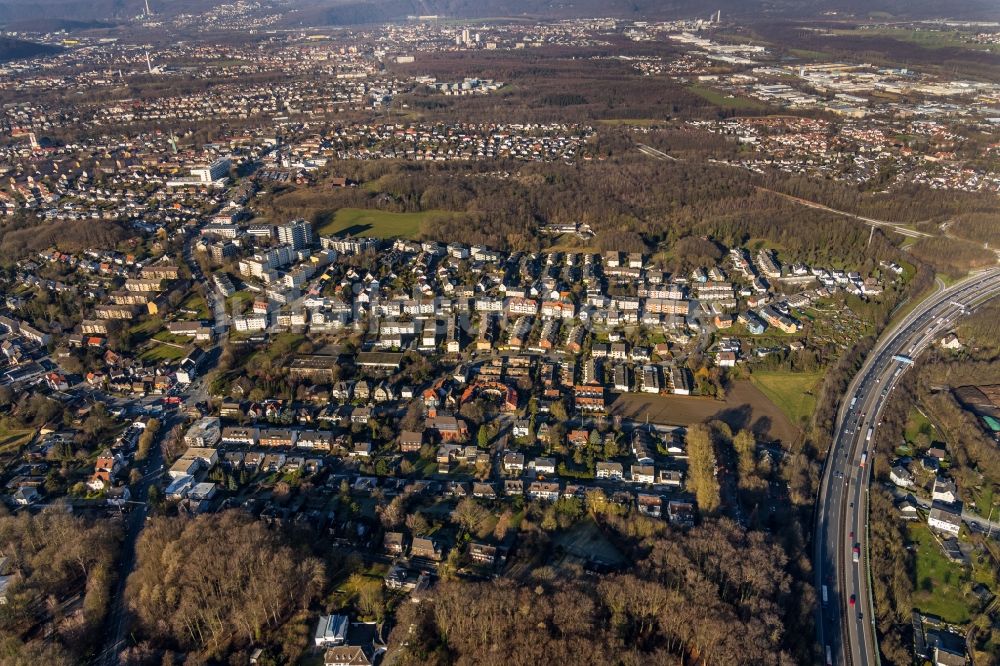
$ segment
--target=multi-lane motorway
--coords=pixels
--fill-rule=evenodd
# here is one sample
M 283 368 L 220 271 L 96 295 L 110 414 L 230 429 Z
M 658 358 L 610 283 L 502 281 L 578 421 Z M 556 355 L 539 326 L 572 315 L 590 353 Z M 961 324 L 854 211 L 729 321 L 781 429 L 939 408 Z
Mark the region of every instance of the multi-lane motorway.
M 898 379 L 907 369 L 914 358 L 951 328 L 958 319 L 985 301 L 1000 294 L 1000 269 L 990 269 L 930 296 L 882 336 L 849 387 L 838 412 L 836 436 L 825 466 L 818 502 L 814 539 L 816 584 L 822 602 L 818 614 L 818 636 L 825 663 L 867 666 L 879 664 L 867 562 L 868 489 L 871 476 L 873 448 L 883 409 Z

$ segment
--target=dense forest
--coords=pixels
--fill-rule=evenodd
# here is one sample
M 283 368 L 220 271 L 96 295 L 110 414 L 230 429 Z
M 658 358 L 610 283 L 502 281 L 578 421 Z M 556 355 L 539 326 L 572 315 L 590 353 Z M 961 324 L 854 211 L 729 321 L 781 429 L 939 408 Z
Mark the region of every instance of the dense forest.
M 974 356 L 988 360 L 995 360 L 1000 359 L 1000 300 L 995 299 L 982 306 L 975 312 L 960 323 L 957 330 L 966 346 Z
M 630 64 L 614 57 L 625 49 L 634 54 L 663 56 L 669 58 L 683 53 L 684 49 L 662 42 L 638 44 L 611 35 L 607 46 L 569 47 L 550 46 L 542 53 L 522 52 L 515 56 L 501 51 L 478 51 L 422 54 L 419 63 L 392 66 L 407 75 L 430 75 L 442 80 L 459 80 L 473 72 L 484 78 L 517 83 L 487 97 L 457 98 L 419 92 L 407 97 L 407 104 L 420 112 L 432 111 L 436 120 L 465 122 L 495 122 L 500 118 L 510 122 L 589 122 L 627 118 L 647 119 L 690 118 L 714 118 L 733 115 L 736 111 L 719 108 L 669 77 L 638 77 Z M 762 113 L 767 109 L 763 106 L 753 113 Z
M 128 579 L 126 597 L 129 608 L 135 613 L 144 641 L 127 656 L 136 663 L 145 662 L 160 650 L 176 650 L 190 654 L 186 664 L 221 658 L 246 647 L 281 628 L 299 611 L 308 607 L 326 583 L 323 561 L 293 548 L 283 536 L 242 511 L 231 511 L 192 518 L 156 518 L 145 528 L 138 543 L 136 569 Z M 302 650 L 299 640 L 292 640 L 290 651 Z M 285 654 L 287 662 L 296 660 L 298 653 Z
M 94 649 L 101 635 L 100 629 L 106 613 L 114 574 L 113 563 L 118 548 L 119 530 L 110 520 L 90 521 L 70 515 L 68 511 L 56 508 L 33 515 L 23 512 L 15 516 L 0 516 L 0 556 L 6 557 L 8 570 L 0 573 L 13 576 L 6 603 L 0 606 L 0 662 L 10 666 L 33 666 L 39 664 L 63 666 L 84 662 Z
M 135 643 L 122 654 L 125 664 L 187 663 L 244 663 L 252 647 L 268 646 L 266 663 L 293 663 L 303 656 L 317 613 L 335 611 L 388 623 L 390 644 L 400 664 L 606 663 L 675 663 L 686 660 L 723 664 L 790 664 L 808 661 L 813 652 L 812 613 L 815 595 L 803 572 L 804 559 L 789 554 L 786 537 L 748 529 L 725 517 L 709 518 L 686 532 L 603 499 L 590 498 L 585 502 L 566 498 L 555 504 L 525 503 L 520 521 L 512 524 L 509 510 L 492 531 L 517 539 L 508 576 L 487 582 L 458 575 L 458 547 L 439 568 L 439 579 L 420 603 L 402 603 L 406 597 L 386 590 L 357 555 L 343 555 L 328 536 L 268 525 L 239 509 L 192 518 L 155 517 L 139 538 L 136 569 L 127 582 L 126 601 L 137 620 Z M 623 557 L 626 564 L 600 574 L 582 568 L 582 561 L 566 555 L 560 536 L 581 529 L 594 531 Z M 441 527 L 412 506 L 417 497 L 378 498 L 378 513 L 386 530 L 406 528 L 419 535 Z M 474 532 L 491 510 L 471 497 L 458 503 L 451 518 L 464 530 Z M 347 492 L 342 488 L 344 520 L 360 518 Z
M 7 265 L 32 253 L 55 247 L 66 252 L 80 252 L 87 249 L 98 248 L 113 248 L 130 236 L 125 228 L 117 222 L 84 220 L 74 221 L 42 221 L 27 217 L 20 217 L 5 223 L 0 229 L 0 265 Z
M 632 516 L 626 521 L 608 524 L 610 530 L 649 529 L 649 535 L 634 541 L 635 565 L 625 572 L 588 580 L 584 577 L 564 578 L 545 565 L 534 570 L 530 580 L 518 585 L 508 581 L 481 583 L 456 580 L 444 581 L 436 588 L 428 603 L 401 607 L 393 642 L 407 640 L 407 648 L 400 656 L 400 664 L 418 664 L 653 663 L 681 663 L 686 657 L 708 664 L 801 664 L 786 648 L 796 640 L 789 628 L 808 620 L 809 607 L 793 601 L 802 592 L 785 571 L 786 555 L 761 532 L 747 532 L 729 520 L 710 521 L 681 537 L 658 521 Z M 793 612 L 805 612 L 806 618 L 789 617 Z
M 995 212 L 989 213 L 966 213 L 955 217 L 948 226 L 949 232 L 960 238 L 977 243 L 995 246 L 1000 245 L 1000 219 Z
M 982 269 L 997 264 L 997 255 L 993 252 L 971 242 L 949 237 L 920 238 L 907 249 L 915 257 L 935 267 L 939 272 L 956 277 L 963 276 L 970 270 Z
M 0 62 L 4 62 L 17 59 L 31 58 L 45 55 L 49 55 L 59 53 L 62 49 L 57 47 L 10 37 L 0 37 Z
M 750 173 L 703 164 L 658 162 L 636 154 L 582 165 L 505 165 L 515 172 L 497 172 L 479 164 L 453 166 L 388 163 L 337 163 L 338 173 L 367 183 L 367 187 L 341 191 L 325 187 L 283 190 L 265 202 L 261 212 L 274 219 L 305 217 L 320 225 L 340 207 L 374 208 L 397 212 L 428 211 L 420 230 L 423 237 L 481 244 L 516 250 L 538 250 L 551 243 L 538 231 L 546 223 L 584 222 L 597 234 L 589 243 L 578 242 L 581 251 L 614 250 L 647 252 L 666 267 L 680 270 L 718 259 L 724 249 L 697 239 L 703 236 L 728 246 L 763 240 L 778 248 L 783 259 L 872 270 L 880 259 L 899 258 L 897 250 L 879 233 L 870 247 L 867 228 L 842 217 L 801 206 L 754 187 Z

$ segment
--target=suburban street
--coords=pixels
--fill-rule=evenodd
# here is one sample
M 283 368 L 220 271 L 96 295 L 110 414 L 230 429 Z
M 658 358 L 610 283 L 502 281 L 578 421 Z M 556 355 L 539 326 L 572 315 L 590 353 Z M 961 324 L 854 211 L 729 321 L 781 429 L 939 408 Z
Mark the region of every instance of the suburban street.
M 123 525 L 124 531 L 119 561 L 118 578 L 115 583 L 106 625 L 106 638 L 104 650 L 95 657 L 94 664 L 113 666 L 119 662 L 119 653 L 126 643 L 128 623 L 128 614 L 124 602 L 127 579 L 134 566 L 137 540 L 149 514 L 149 486 L 157 482 L 162 472 L 163 456 L 160 442 L 181 419 L 180 414 L 172 414 L 163 418 L 160 430 L 147 458 L 140 466 L 143 477 L 142 482 L 137 484 L 125 514 Z
M 116 666 L 119 662 L 119 655 L 127 643 L 129 620 L 128 613 L 124 602 L 127 579 L 135 564 L 136 546 L 139 536 L 149 516 L 149 487 L 159 483 L 164 471 L 164 462 L 161 444 L 175 426 L 184 423 L 186 408 L 192 408 L 208 399 L 208 385 L 203 375 L 217 362 L 228 324 L 224 308 L 224 301 L 215 287 L 205 279 L 193 256 L 192 245 L 197 235 L 196 231 L 185 240 L 183 255 L 194 279 L 204 285 L 208 305 L 216 325 L 216 333 L 220 336 L 216 344 L 206 350 L 205 364 L 199 376 L 180 393 L 183 403 L 182 408 L 165 414 L 161 418 L 160 430 L 147 458 L 140 466 L 142 480 L 134 490 L 123 524 L 124 530 L 118 574 L 106 623 L 105 646 L 93 662 L 103 666 Z
M 836 438 L 827 459 L 819 495 L 815 539 L 816 585 L 822 601 L 817 624 L 820 644 L 829 663 L 865 666 L 878 663 L 877 648 L 867 555 L 868 490 L 871 478 L 872 443 L 875 439 L 882 411 L 899 377 L 916 357 L 954 326 L 955 321 L 985 301 L 1000 294 L 1000 269 L 991 269 L 977 274 L 944 290 L 937 291 L 883 335 L 850 385 L 838 413 Z

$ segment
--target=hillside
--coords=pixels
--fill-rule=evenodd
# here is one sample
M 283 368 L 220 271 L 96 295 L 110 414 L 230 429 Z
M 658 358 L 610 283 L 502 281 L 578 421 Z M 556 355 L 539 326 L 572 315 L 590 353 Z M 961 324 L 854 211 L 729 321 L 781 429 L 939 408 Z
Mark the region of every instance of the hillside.
M 33 57 L 51 54 L 59 52 L 61 49 L 48 45 L 7 37 L 0 37 L 0 62 Z
M 831 14 L 841 17 L 865 18 L 874 14 L 899 18 L 920 18 L 941 17 L 988 20 L 1000 18 L 1000 6 L 989 0 L 965 0 L 949 3 L 944 14 L 940 3 L 921 0 L 718 0 L 709 6 L 696 0 L 576 0 L 570 3 L 551 0 L 300 0 L 294 3 L 276 5 L 285 13 L 285 23 L 309 25 L 325 24 L 340 25 L 403 20 L 412 15 L 437 15 L 456 18 L 537 17 L 565 18 L 602 16 L 629 19 L 653 19 L 703 17 L 718 9 L 724 17 L 749 18 L 810 17 Z M 7 25 L 38 19 L 80 21 L 121 21 L 143 15 L 143 0 L 0 0 L 0 23 Z M 218 4 L 210 0 L 173 0 L 169 3 L 155 0 L 151 3 L 154 13 L 165 16 L 206 11 Z M 264 2 L 264 11 L 273 12 L 277 6 Z

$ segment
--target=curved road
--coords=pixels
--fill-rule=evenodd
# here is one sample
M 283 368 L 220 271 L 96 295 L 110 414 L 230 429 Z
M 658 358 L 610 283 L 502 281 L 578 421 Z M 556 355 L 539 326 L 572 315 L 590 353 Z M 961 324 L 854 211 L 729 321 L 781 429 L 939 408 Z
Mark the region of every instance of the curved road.
M 818 502 L 814 537 L 816 586 L 822 603 L 818 611 L 817 632 L 825 663 L 867 666 L 879 664 L 867 562 L 867 504 L 871 470 L 871 448 L 884 406 L 898 378 L 910 365 L 903 357 L 915 357 L 953 326 L 955 320 L 983 302 L 1000 294 L 1000 269 L 990 269 L 933 294 L 882 336 L 849 387 L 838 414 L 835 440 L 826 461 Z
M 757 190 L 769 193 L 810 208 L 816 209 L 854 219 L 872 227 L 877 227 L 892 231 L 911 238 L 923 238 L 932 237 L 932 234 L 921 232 L 911 228 L 904 224 L 871 218 L 832 208 L 823 204 L 761 186 L 754 186 Z M 661 161 L 681 162 L 685 161 L 648 145 L 636 142 L 638 151 L 648 156 Z M 729 166 L 735 166 L 722 161 L 709 160 L 708 163 Z

